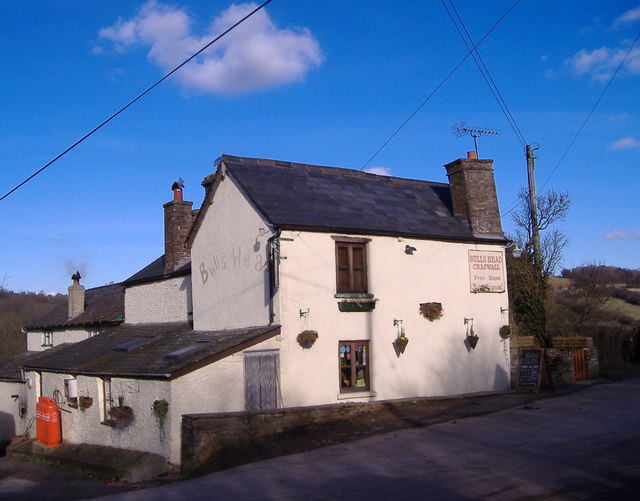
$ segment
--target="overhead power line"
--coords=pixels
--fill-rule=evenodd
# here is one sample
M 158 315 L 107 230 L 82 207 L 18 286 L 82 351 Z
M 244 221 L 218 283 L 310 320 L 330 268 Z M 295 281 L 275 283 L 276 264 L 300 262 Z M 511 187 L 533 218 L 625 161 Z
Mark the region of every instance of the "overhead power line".
M 455 27 L 466 46 L 470 52 L 482 76 L 506 118 L 523 147 L 527 144 L 525 139 L 500 91 L 491 75 L 489 70 L 479 52 L 452 0 L 448 0 L 455 15 L 455 19 L 445 0 L 441 0 L 443 5 Z M 459 25 L 463 28 L 464 35 L 459 26 Z
M 625 55 L 596 101 L 594 105 L 581 125 L 573 138 L 563 153 L 561 157 L 545 181 L 542 185 L 541 190 L 546 186 L 561 164 L 579 137 L 593 114 L 616 77 L 640 38 L 640 32 L 639 32 L 627 51 Z M 508 209 L 501 215 L 501 219 L 505 217 L 515 210 L 521 205 L 522 201 L 516 201 L 508 205 Z
M 400 132 L 423 107 L 470 56 L 475 49 L 481 45 L 484 41 L 492 32 L 516 6 L 520 0 L 516 0 L 512 6 L 508 9 L 473 47 L 461 60 L 427 96 L 411 114 L 407 118 L 363 165 L 359 170 L 364 170 L 379 154 Z
M 0 202 L 16 191 L 53 164 L 118 116 L 159 85 L 215 43 L 249 18 L 269 4 L 273 0 L 266 0 L 242 18 L 216 37 L 153 84 L 93 129 L 46 164 L 9 191 L 0 198 Z
M 593 114 L 603 98 L 605 94 L 618 74 L 636 44 L 640 38 L 640 31 L 627 51 L 625 55 L 608 82 L 589 113 L 579 128 L 576 134 L 569 144 L 558 162 L 541 187 L 544 188 L 556 171 L 580 135 Z

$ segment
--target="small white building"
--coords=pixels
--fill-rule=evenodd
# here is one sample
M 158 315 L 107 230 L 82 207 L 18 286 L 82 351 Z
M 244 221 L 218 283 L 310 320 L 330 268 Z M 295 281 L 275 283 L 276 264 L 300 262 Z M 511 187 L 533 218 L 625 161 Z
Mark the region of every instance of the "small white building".
M 121 283 L 107 285 L 86 290 L 79 282 L 81 277 L 76 273 L 73 277 L 73 283 L 68 289 L 68 304 L 55 309 L 34 323 L 23 328 L 27 336 L 27 351 L 32 352 L 42 351 L 58 345 L 78 342 L 105 332 L 124 322 L 124 287 Z
M 28 413 L 39 395 L 53 396 L 62 408 L 63 440 L 122 447 L 159 453 L 175 464 L 180 461 L 180 423 L 182 414 L 240 411 L 461 394 L 509 388 L 508 342 L 499 336 L 500 326 L 508 322 L 504 238 L 501 228 L 491 160 L 461 159 L 446 165 L 449 184 L 397 178 L 344 169 L 222 155 L 216 172 L 204 180 L 205 196 L 199 212 L 181 198 L 181 186 L 174 185 L 175 200 L 165 205 L 165 256 L 124 282 L 126 323 L 105 334 L 66 347 L 22 365 L 30 385 Z M 301 342 L 300 333 L 317 333 L 315 343 Z M 398 338 L 409 339 L 404 352 Z

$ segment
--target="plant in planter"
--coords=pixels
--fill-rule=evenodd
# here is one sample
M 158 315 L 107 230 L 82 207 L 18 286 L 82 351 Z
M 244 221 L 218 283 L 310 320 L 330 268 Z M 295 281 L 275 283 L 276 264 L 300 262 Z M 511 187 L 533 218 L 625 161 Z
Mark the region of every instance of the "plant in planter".
M 314 344 L 318 337 L 317 331 L 313 330 L 305 330 L 298 334 L 297 338 L 297 342 L 304 348 L 310 348 Z
M 442 304 L 438 302 L 430 302 L 428 303 L 421 303 L 419 309 L 420 313 L 426 318 L 430 321 L 436 320 L 442 317 L 443 311 Z
M 475 349 L 479 339 L 478 335 L 477 334 L 476 335 L 474 329 L 472 324 L 467 335 L 467 340 L 472 349 Z
M 516 326 L 511 324 L 506 324 L 502 326 L 501 326 L 499 330 L 500 337 L 507 338 L 511 336 L 514 336 L 516 331 Z
M 397 347 L 400 353 L 404 353 L 405 350 L 409 340 L 408 339 L 405 332 L 404 327 L 401 327 L 400 331 L 395 341 Z
M 92 397 L 84 396 L 80 396 L 78 400 L 78 406 L 81 411 L 84 411 L 93 405 L 93 399 Z
M 133 420 L 134 416 L 132 408 L 124 405 L 124 400 L 121 395 L 118 399 L 118 406 L 111 407 L 108 412 L 109 415 L 112 420 L 117 423 L 118 422 L 128 423 L 129 421 Z
M 158 421 L 159 425 L 160 440 L 164 442 L 165 434 L 165 430 L 164 426 L 167 414 L 168 414 L 169 403 L 166 400 L 162 399 L 160 400 L 155 400 L 152 407 L 154 415 Z

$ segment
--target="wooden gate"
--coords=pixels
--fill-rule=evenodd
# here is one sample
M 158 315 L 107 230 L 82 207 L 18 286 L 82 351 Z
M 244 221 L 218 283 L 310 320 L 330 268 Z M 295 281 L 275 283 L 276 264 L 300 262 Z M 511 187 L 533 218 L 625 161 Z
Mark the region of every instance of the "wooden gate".
M 581 348 L 579 349 L 563 349 L 559 350 L 561 355 L 569 356 L 573 356 L 573 364 L 575 377 L 575 381 L 587 380 L 587 376 L 585 356 L 585 350 Z

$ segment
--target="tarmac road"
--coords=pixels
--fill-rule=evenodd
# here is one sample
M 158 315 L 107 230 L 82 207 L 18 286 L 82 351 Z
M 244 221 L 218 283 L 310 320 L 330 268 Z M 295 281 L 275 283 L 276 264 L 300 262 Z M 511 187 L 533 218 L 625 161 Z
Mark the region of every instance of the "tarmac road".
M 563 500 L 640 499 L 640 377 L 592 387 L 560 397 L 539 400 L 534 403 L 478 417 L 466 418 L 427 427 L 387 433 L 358 441 L 246 465 L 167 486 L 113 495 L 99 499 L 131 501 L 188 500 L 331 500 L 354 499 L 360 500 L 419 499 L 449 500 L 480 499 L 504 500 L 539 499 Z

